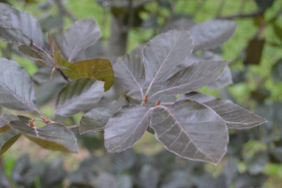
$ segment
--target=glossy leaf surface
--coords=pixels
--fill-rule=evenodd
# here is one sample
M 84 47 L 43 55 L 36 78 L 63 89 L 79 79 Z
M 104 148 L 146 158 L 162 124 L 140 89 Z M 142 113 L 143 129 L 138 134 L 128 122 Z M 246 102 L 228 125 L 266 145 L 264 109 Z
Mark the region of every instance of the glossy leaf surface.
M 104 87 L 106 92 L 113 85 L 114 81 L 114 74 L 110 61 L 107 59 L 91 59 L 93 60 L 88 60 L 77 62 L 68 67 L 72 71 L 66 70 L 63 71 L 73 80 L 81 78 L 91 78 L 99 80 L 105 82 L 105 83 Z
M 27 73 L 23 67 L 19 66 L 16 62 L 2 58 L 0 58 L 0 96 L 1 94 L 0 101 L 0 106 L 2 106 L 11 109 L 25 111 L 32 111 L 36 109 L 35 100 L 35 94 L 34 85 L 32 81 Z
M 33 128 L 27 125 L 20 121 L 11 121 L 10 126 L 15 130 L 16 130 L 25 136 L 29 139 L 37 144 L 43 148 L 56 151 L 71 152 L 77 153 L 78 151 L 77 140 L 74 134 L 65 126 L 61 124 L 57 123 L 52 123 L 40 128 L 36 128 L 36 127 Z
M 165 107 L 163 106 L 155 107 L 152 113 L 151 126 L 154 130 L 157 138 L 168 150 L 183 158 L 201 161 L 207 161 L 216 164 L 221 160 L 225 153 L 228 142 L 228 130 L 224 121 L 213 111 L 200 103 L 188 100 L 176 102 L 172 107 Z
M 88 47 L 92 45 L 99 39 L 100 35 L 100 31 L 98 26 L 96 22 L 93 18 L 90 18 L 86 19 L 77 21 L 67 29 L 64 35 L 63 44 L 63 46 L 64 52 L 67 58 L 68 62 L 73 62 L 72 60 L 76 58 L 76 57 Z
M 131 147 L 139 140 L 140 140 L 149 125 L 150 109 L 146 107 L 139 105 L 127 105 L 123 107 L 110 118 L 106 126 L 104 132 L 105 146 L 108 152 L 120 152 L 126 149 Z
M 215 97 L 196 92 L 194 92 L 187 94 L 183 95 L 177 99 L 178 101 L 183 100 L 189 99 L 190 100 L 196 101 L 207 106 L 215 111 L 226 123 L 229 129 L 242 129 L 251 128 L 260 124 L 266 122 L 266 120 L 262 118 L 243 108 L 229 100 L 215 98 Z
M 86 111 L 88 110 L 95 104 L 100 100 L 104 92 L 104 83 L 100 81 L 96 81 L 88 78 L 83 78 L 71 82 L 63 89 L 62 89 L 57 98 L 56 103 L 56 111 L 53 113 L 66 117 L 68 117 L 78 113 L 82 111 Z

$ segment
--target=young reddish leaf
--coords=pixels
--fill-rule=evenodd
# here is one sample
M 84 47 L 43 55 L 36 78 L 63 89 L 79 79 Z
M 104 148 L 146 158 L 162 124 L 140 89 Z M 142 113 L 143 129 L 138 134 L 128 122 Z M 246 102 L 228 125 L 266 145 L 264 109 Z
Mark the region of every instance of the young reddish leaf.
M 95 131 L 93 132 L 104 130 L 105 127 L 109 119 L 113 116 L 113 111 L 112 113 L 111 109 L 101 108 L 94 108 L 90 110 L 90 111 L 83 115 L 83 116 L 80 121 L 79 126 L 80 134 L 83 134 L 91 131 Z
M 108 152 L 120 152 L 126 149 L 131 147 L 139 140 L 140 140 L 149 125 L 150 109 L 146 107 L 139 105 L 127 105 L 123 107 L 110 118 L 104 130 L 105 146 Z
M 100 59 L 95 59 L 82 61 L 74 63 L 70 66 L 68 68 L 72 70 L 64 70 L 64 71 L 67 75 L 69 77 L 74 80 L 76 79 L 83 78 L 91 78 L 105 82 L 104 88 L 106 92 L 113 85 L 114 79 L 114 74 L 110 61 L 107 59 L 102 59 L 98 58 Z
M 83 78 L 76 80 L 69 83 L 66 87 L 62 89 L 57 98 L 56 103 L 56 111 L 53 113 L 66 117 L 68 117 L 78 113 L 82 111 L 86 111 L 88 110 L 95 104 L 100 100 L 103 95 L 104 91 L 103 86 L 104 88 L 104 83 L 100 81 L 96 81 L 92 79 L 88 78 Z
M 195 63 L 188 67 L 180 71 L 170 78 L 164 83 L 163 88 L 151 96 L 151 98 L 158 94 L 179 94 L 192 92 L 205 86 L 211 82 L 217 79 L 217 78 L 222 72 L 224 68 L 225 68 L 229 61 L 202 61 Z
M 21 135 L 22 134 L 20 134 L 16 131 L 12 129 L 11 129 L 4 132 L 0 135 L 0 156 L 8 150 L 18 139 Z
M 92 45 L 99 39 L 100 35 L 100 30 L 96 22 L 93 18 L 90 18 L 86 19 L 77 21 L 67 29 L 64 35 L 63 44 L 64 53 L 68 59 L 68 62 L 73 62 L 74 59 L 82 52 L 88 47 Z
M 113 65 L 116 82 L 117 82 L 124 87 L 128 89 L 135 90 L 140 90 L 142 94 L 143 93 L 142 88 L 145 82 L 145 69 L 144 64 L 139 56 L 129 55 L 124 55 L 126 56 L 119 57 L 114 65 Z
M 70 63 L 62 58 L 62 57 L 58 48 L 56 44 L 50 35 L 48 34 L 49 43 L 51 47 L 53 52 L 54 60 L 55 64 L 56 64 L 63 67 L 68 67 L 73 64 L 71 63 Z
M 0 106 L 2 106 L 11 109 L 25 111 L 31 111 L 36 110 L 35 99 L 35 94 L 34 85 L 32 81 L 25 70 L 25 69 L 18 65 L 16 62 L 2 58 L 0 58 L 0 96 L 1 94 L 0 101 Z
M 193 46 L 193 42 L 191 36 L 187 31 L 181 30 L 173 30 L 162 34 L 150 40 L 146 45 L 143 50 L 143 60 L 145 65 L 146 75 L 146 79 L 152 83 L 152 84 L 162 80 L 166 75 L 167 77 L 168 72 L 176 66 L 182 63 L 188 55 L 189 56 L 192 52 Z
M 251 128 L 258 125 L 263 123 L 267 121 L 266 120 L 262 118 L 243 108 L 229 100 L 222 99 L 216 98 L 212 96 L 196 92 L 192 92 L 187 94 L 183 95 L 176 100 L 178 101 L 185 100 L 187 99 L 199 102 L 200 103 L 207 106 L 216 112 L 225 122 L 229 129 L 242 129 Z
M 154 108 L 151 115 L 151 127 L 154 129 L 157 139 L 170 151 L 181 157 L 199 161 L 205 161 L 217 164 L 222 158 L 225 155 L 228 142 L 228 130 L 224 121 L 211 109 L 197 102 L 186 100 L 176 102 L 176 103 L 170 107 L 159 106 Z
M 46 149 L 57 151 L 68 152 L 72 152 L 77 153 L 78 149 L 77 140 L 74 134 L 65 126 L 61 124 L 57 123 L 47 124 L 46 126 L 39 128 L 34 127 L 32 128 L 29 126 L 20 121 L 13 121 L 9 124 L 13 129 L 19 132 L 26 137 L 40 146 Z
M 193 39 L 194 43 L 194 51 L 203 50 L 205 50 L 215 48 L 221 45 L 230 39 L 233 35 L 236 29 L 236 23 L 232 21 L 222 20 L 210 20 L 212 21 L 207 21 L 196 25 L 192 27 L 189 31 Z
M 2 133 L 10 129 L 10 126 L 9 125 L 11 121 L 17 121 L 18 119 L 19 118 L 15 116 L 10 114 L 2 114 L 4 115 L 0 115 L 0 133 Z

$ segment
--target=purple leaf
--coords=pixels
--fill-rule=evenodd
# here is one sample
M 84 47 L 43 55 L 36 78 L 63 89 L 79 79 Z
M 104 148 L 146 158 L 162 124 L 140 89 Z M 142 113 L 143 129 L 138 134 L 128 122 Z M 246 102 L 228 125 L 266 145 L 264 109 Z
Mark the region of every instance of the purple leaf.
M 177 99 L 177 101 L 186 100 L 186 99 L 199 102 L 200 103 L 207 106 L 216 112 L 225 122 L 229 129 L 242 129 L 251 128 L 258 125 L 263 123 L 267 121 L 266 120 L 262 118 L 243 108 L 229 100 L 222 99 L 216 98 L 212 96 L 196 92 L 192 92 L 187 94 L 183 95 Z
M 150 125 L 155 131 L 156 138 L 165 146 L 165 148 L 179 156 L 185 158 L 200 161 L 205 161 L 217 164 L 222 158 L 225 155 L 228 142 L 228 130 L 224 121 L 211 109 L 197 102 L 186 100 L 177 102 L 170 107 L 159 106 L 155 107 L 151 115 L 152 116 Z
M 110 118 L 106 126 L 104 136 L 105 142 L 105 146 L 108 152 L 120 152 L 126 149 L 131 147 L 139 140 L 140 140 L 149 125 L 150 109 L 146 107 L 139 105 L 127 105 L 123 107 Z

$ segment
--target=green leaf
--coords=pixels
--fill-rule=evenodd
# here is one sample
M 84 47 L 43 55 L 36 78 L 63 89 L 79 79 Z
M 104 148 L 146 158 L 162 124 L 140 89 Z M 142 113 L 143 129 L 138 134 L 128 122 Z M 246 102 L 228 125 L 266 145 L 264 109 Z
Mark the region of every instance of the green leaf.
M 105 82 L 104 88 L 105 90 L 106 91 L 111 88 L 114 82 L 114 74 L 110 61 L 107 59 L 103 59 L 100 58 L 96 59 L 81 61 L 75 63 L 68 67 L 72 71 L 68 70 L 64 70 L 64 71 L 67 75 L 69 77 L 73 80 L 81 78 L 91 78 Z
M 89 78 L 82 78 L 71 82 L 63 89 L 62 89 L 57 98 L 56 103 L 56 109 L 54 113 L 65 117 L 68 117 L 78 113 L 82 111 L 86 111 L 88 110 L 102 98 L 104 91 L 103 87 L 104 83 L 100 81 L 93 80 Z
M 9 125 L 11 121 L 17 121 L 18 119 L 16 116 L 8 114 L 2 114 L 4 115 L 0 115 L 0 133 L 4 132 L 10 129 Z
M 16 131 L 12 129 L 11 129 L 9 130 L 8 130 L 0 135 L 0 156 L 8 150 L 18 139 L 21 135 L 22 134 L 20 134 Z
M 50 35 L 48 34 L 49 43 L 51 47 L 53 52 L 54 60 L 55 64 L 60 65 L 58 66 L 68 67 L 73 64 L 71 63 L 70 63 L 62 58 L 62 57 L 58 48 L 56 44 Z
M 34 84 L 25 70 L 25 69 L 18 65 L 16 62 L 2 58 L 0 58 L 0 96 L 1 94 L 0 101 L 0 106 L 2 106 L 11 109 L 25 111 L 31 111 L 36 110 L 35 99 L 35 95 Z
M 77 140 L 74 134 L 65 126 L 61 124 L 57 123 L 52 123 L 40 128 L 33 127 L 33 128 L 27 125 L 20 121 L 13 121 L 9 124 L 13 129 L 18 131 L 29 139 L 37 144 L 43 148 L 50 150 L 66 152 L 72 152 L 77 153 L 78 151 Z

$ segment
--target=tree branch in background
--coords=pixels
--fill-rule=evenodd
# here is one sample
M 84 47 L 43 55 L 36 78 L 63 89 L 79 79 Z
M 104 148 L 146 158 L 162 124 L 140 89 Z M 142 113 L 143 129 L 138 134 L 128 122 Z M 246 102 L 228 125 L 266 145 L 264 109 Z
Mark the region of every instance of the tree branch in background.
M 142 6 L 147 3 L 154 1 L 155 0 L 140 0 L 140 1 L 133 3 L 133 5 L 134 9 L 138 8 Z
M 227 19 L 232 20 L 230 19 L 245 18 L 252 18 L 258 16 L 263 15 L 264 12 L 260 11 L 262 10 L 258 10 L 252 13 L 243 14 L 241 13 L 233 15 L 222 17 L 217 18 L 220 19 Z
M 216 14 L 216 18 L 222 17 L 221 16 L 221 14 L 226 2 L 226 0 L 221 0 L 221 1 Z
M 59 11 L 60 11 L 67 16 L 74 22 L 77 21 L 77 20 L 73 14 L 68 10 L 65 8 L 61 0 L 55 0 L 56 3 L 59 9 Z

